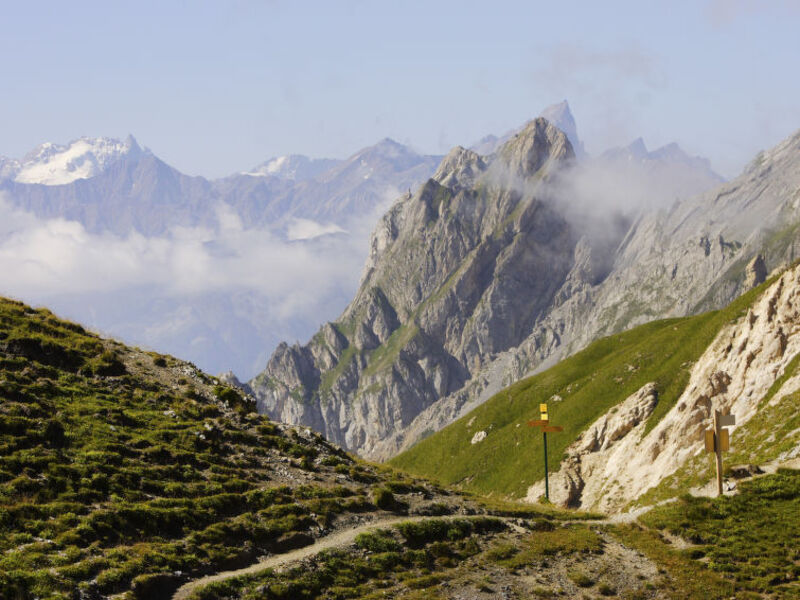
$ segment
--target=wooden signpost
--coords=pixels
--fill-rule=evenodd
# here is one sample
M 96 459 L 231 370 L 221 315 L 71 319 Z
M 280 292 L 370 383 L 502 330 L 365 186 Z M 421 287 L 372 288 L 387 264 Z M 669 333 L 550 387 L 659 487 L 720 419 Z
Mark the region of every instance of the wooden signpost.
M 713 417 L 713 429 L 705 431 L 705 450 L 710 453 L 715 453 L 718 496 L 723 495 L 723 479 L 722 452 L 730 450 L 730 442 L 729 431 L 723 428 L 735 425 L 735 416 L 730 414 L 724 415 L 719 411 L 715 409 Z
M 528 421 L 528 426 L 535 427 L 539 427 L 543 433 L 544 455 L 545 485 L 545 495 L 547 500 L 549 501 L 549 486 L 548 469 L 547 446 L 547 433 L 561 432 L 564 429 L 560 426 L 550 425 L 546 403 L 540 403 L 540 419 Z

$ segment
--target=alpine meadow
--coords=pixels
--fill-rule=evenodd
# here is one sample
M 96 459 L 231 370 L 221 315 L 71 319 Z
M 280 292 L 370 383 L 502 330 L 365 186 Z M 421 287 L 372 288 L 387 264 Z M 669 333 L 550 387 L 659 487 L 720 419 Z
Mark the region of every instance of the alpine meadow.
M 722 0 L 556 4 L 499 0 L 490 6 L 455 2 L 210 2 L 48 2 L 2 4 L 0 134 L 0 600 L 524 600 L 540 598 L 655 600 L 800 600 L 800 97 L 798 29 L 800 12 L 794 3 Z

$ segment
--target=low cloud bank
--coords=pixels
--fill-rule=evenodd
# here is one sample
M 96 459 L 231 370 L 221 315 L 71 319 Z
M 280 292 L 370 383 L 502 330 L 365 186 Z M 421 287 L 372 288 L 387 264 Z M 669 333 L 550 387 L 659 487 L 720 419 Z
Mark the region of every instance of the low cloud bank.
M 137 286 L 157 286 L 169 295 L 197 294 L 235 288 L 255 291 L 279 303 L 290 294 L 295 301 L 285 307 L 287 316 L 343 280 L 356 280 L 365 249 L 353 237 L 323 236 L 327 232 L 344 230 L 305 225 L 304 243 L 285 242 L 267 228 L 245 229 L 238 216 L 224 204 L 218 208 L 218 225 L 216 229 L 175 227 L 165 237 L 146 237 L 137 233 L 122 237 L 111 234 L 91 234 L 78 222 L 61 219 L 42 219 L 13 207 L 6 199 L 0 198 L 0 289 L 23 296 L 49 295 L 55 293 L 109 292 Z
M 216 227 L 174 227 L 165 236 L 149 237 L 134 233 L 123 237 L 109 233 L 91 234 L 78 222 L 61 219 L 43 219 L 14 207 L 8 198 L 0 197 L 0 293 L 35 304 L 46 304 L 68 317 L 131 342 L 178 354 L 215 373 L 230 368 L 245 377 L 253 376 L 280 339 L 305 339 L 326 319 L 335 319 L 357 287 L 375 214 L 347 224 L 347 233 L 339 226 L 299 220 L 291 225 L 287 241 L 268 228 L 247 228 L 229 205 L 218 206 Z

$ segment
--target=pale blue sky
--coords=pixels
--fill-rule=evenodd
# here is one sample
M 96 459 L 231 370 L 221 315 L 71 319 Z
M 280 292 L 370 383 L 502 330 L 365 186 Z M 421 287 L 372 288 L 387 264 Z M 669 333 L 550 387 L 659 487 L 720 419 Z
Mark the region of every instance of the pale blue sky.
M 488 133 L 501 133 L 522 123 L 547 105 L 568 98 L 587 149 L 594 153 L 642 135 L 650 148 L 675 140 L 690 152 L 710 157 L 715 168 L 727 176 L 735 175 L 752 156 L 800 128 L 800 2 L 731 0 L 663 2 L 413 1 L 304 1 L 158 2 L 0 1 L 0 155 L 18 157 L 43 141 L 65 142 L 81 135 L 123 137 L 129 133 L 185 173 L 217 177 L 248 168 L 274 155 L 292 152 L 341 158 L 388 135 L 423 152 L 442 153 L 455 144 L 467 145 Z

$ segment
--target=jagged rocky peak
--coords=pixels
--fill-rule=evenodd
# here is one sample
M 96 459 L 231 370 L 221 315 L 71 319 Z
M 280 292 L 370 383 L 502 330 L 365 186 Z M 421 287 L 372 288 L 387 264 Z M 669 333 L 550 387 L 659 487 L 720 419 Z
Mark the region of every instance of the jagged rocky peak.
M 544 109 L 539 116 L 546 119 L 556 127 L 566 134 L 572 146 L 576 156 L 580 158 L 585 154 L 584 146 L 577 133 L 577 128 L 575 120 L 572 114 L 567 100 L 566 99 L 561 102 L 550 106 Z
M 559 163 L 575 157 L 573 148 L 565 133 L 552 124 L 545 118 L 540 117 L 530 122 L 526 127 L 507 142 L 499 151 L 500 159 L 509 167 L 512 174 L 525 178 L 533 176 L 549 163 Z
M 504 146 L 498 155 L 489 160 L 468 149 L 454 148 L 442 161 L 434 176 L 412 194 L 403 195 L 378 224 L 358 293 L 338 321 L 323 327 L 305 347 L 280 345 L 270 360 L 264 375 L 252 383 L 263 410 L 279 420 L 309 425 L 352 450 L 371 457 L 384 456 L 380 443 L 400 430 L 440 397 L 462 390 L 472 371 L 497 352 L 503 352 L 523 339 L 569 271 L 576 238 L 563 218 L 539 197 L 539 182 L 575 156 L 566 135 L 544 119 L 535 119 Z
M 296 344 L 289 346 L 286 342 L 282 342 L 276 349 L 268 362 L 267 369 L 268 375 L 280 375 L 283 382 L 291 389 L 300 388 L 315 378 L 315 369 L 308 348 Z
M 473 408 L 509 382 L 600 337 L 657 317 L 676 316 L 723 305 L 739 292 L 745 273 L 754 285 L 780 261 L 798 256 L 792 236 L 764 237 L 758 231 L 772 227 L 785 214 L 796 224 L 800 142 L 798 135 L 763 155 L 752 171 L 723 188 L 630 221 L 592 213 L 577 219 L 566 202 L 550 202 L 551 192 L 570 192 L 569 178 L 591 165 L 581 163 L 563 173 L 560 166 L 573 164 L 575 154 L 566 134 L 541 117 L 531 122 L 492 156 L 485 158 L 461 147 L 451 151 L 432 178 L 415 193 L 403 195 L 379 223 L 359 290 L 343 316 L 304 347 L 282 345 L 270 361 L 266 374 L 252 383 L 263 411 L 280 420 L 310 426 L 347 448 L 372 459 L 385 459 Z M 674 181 L 676 169 L 666 169 L 647 181 Z M 698 239 L 719 240 L 707 254 Z M 764 251 L 781 241 L 781 251 Z M 760 252 L 763 258 L 745 265 Z
M 457 189 L 471 187 L 479 175 L 485 171 L 487 164 L 484 158 L 472 150 L 457 146 L 446 155 L 433 176 L 434 180 L 445 186 Z
M 625 150 L 630 156 L 642 159 L 646 158 L 648 155 L 648 151 L 642 137 L 638 137 L 625 148 Z
M 586 156 L 583 143 L 578 136 L 576 122 L 572 114 L 567 99 L 549 106 L 543 110 L 538 116 L 545 119 L 565 134 L 569 140 L 576 157 L 581 158 Z M 528 126 L 533 121 L 529 121 L 523 125 L 510 130 L 500 136 L 491 134 L 483 137 L 476 143 L 470 146 L 470 150 L 474 151 L 483 156 L 489 156 L 495 153 L 509 140 Z

